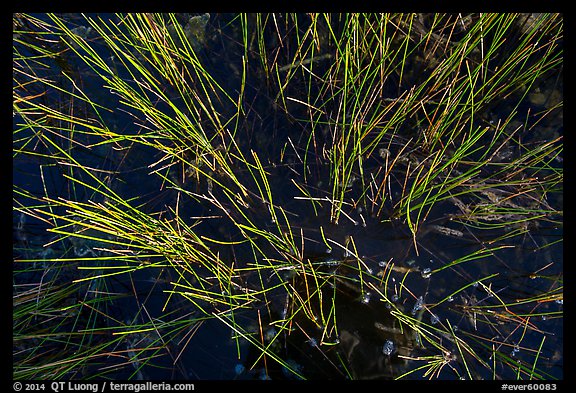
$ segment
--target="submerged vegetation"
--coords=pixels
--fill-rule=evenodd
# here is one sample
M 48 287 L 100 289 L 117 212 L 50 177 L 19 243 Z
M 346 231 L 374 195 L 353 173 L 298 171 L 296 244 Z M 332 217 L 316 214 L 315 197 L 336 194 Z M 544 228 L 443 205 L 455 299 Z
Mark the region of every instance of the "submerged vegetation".
M 243 379 L 247 378 L 524 379 L 563 378 L 562 323 L 563 277 L 562 61 L 563 19 L 557 14 L 141 14 L 101 15 L 13 14 L 13 155 L 14 169 L 13 378 L 164 378 Z

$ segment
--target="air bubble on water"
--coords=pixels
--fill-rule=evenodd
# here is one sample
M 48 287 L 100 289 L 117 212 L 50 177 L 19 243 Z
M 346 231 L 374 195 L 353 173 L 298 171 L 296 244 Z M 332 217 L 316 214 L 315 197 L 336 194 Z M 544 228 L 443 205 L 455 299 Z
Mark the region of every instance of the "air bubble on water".
M 430 278 L 431 274 L 431 270 L 430 268 L 426 268 L 421 271 L 421 276 L 426 279 Z
M 423 296 L 420 296 L 416 301 L 416 302 L 413 307 L 412 311 L 412 315 L 413 315 L 417 314 L 415 313 L 422 309 L 423 303 Z
M 325 252 L 328 254 L 331 254 L 332 250 L 332 248 L 327 248 Z
M 85 246 L 75 246 L 74 249 L 75 255 L 78 257 L 83 257 L 92 251 L 89 247 Z
M 545 315 L 542 315 L 541 318 L 541 320 L 546 321 L 544 320 L 548 320 L 547 319 Z
M 312 347 L 318 347 L 318 343 L 316 339 L 312 337 L 310 337 L 309 340 L 305 341 Z
M 392 302 L 397 302 L 399 300 L 399 296 L 397 294 L 393 294 L 391 298 Z
M 411 259 L 407 261 L 406 260 L 406 264 L 409 266 L 413 265 L 416 261 L 414 260 L 416 259 Z
M 362 298 L 362 302 L 365 304 L 368 304 L 370 302 L 371 294 L 370 292 L 366 292 L 363 296 Z
M 449 296 L 447 300 L 449 302 L 453 302 L 454 301 L 454 297 L 453 296 Z
M 440 321 L 439 317 L 435 314 L 431 314 L 430 320 L 433 325 L 439 322 Z
M 393 341 L 389 340 L 387 340 L 384 344 L 382 350 L 383 354 L 387 356 L 389 356 L 394 352 L 395 348 Z
M 555 300 L 555 303 L 562 305 L 563 305 L 563 299 L 559 299 Z
M 514 357 L 519 353 L 520 349 L 518 344 L 515 344 L 515 345 L 510 354 L 510 355 Z
M 386 266 L 386 262 L 384 261 L 379 261 L 378 264 L 379 267 L 384 268 Z
M 472 284 L 472 287 L 476 288 L 477 286 L 478 288 L 479 283 L 480 282 L 476 281 Z
M 421 347 L 422 347 L 422 342 L 421 335 L 417 332 L 415 332 L 415 336 L 414 337 L 416 345 L 416 346 Z
M 234 369 L 236 375 L 238 375 L 242 374 L 245 370 L 245 366 L 239 363 L 238 365 L 237 363 Z

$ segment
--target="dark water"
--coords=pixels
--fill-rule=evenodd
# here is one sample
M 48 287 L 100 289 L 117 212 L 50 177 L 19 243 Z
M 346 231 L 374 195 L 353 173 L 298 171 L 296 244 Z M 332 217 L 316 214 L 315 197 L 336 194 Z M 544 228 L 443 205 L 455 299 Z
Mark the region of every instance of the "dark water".
M 338 225 L 331 223 L 329 208 L 323 207 L 316 216 L 309 202 L 294 198 L 302 195 L 290 180 L 301 181 L 305 170 L 294 153 L 287 153 L 278 161 L 289 137 L 300 148 L 309 127 L 303 107 L 295 106 L 289 116 L 275 109 L 264 78 L 255 72 L 247 81 L 246 101 L 251 102 L 237 141 L 242 152 L 256 150 L 267 168 L 276 203 L 287 210 L 298 244 L 304 244 L 304 255 L 329 277 L 356 277 L 363 273 L 362 286 L 335 279 L 321 288 L 326 309 L 333 298 L 339 329 L 328 333 L 300 314 L 292 321 L 300 327 L 289 334 L 279 331 L 271 322 L 280 317 L 289 303 L 283 290 L 271 291 L 266 304 L 235 312 L 235 323 L 248 333 L 267 343 L 279 333 L 279 337 L 269 349 L 286 361 L 296 373 L 292 373 L 236 334 L 215 318 L 204 319 L 202 313 L 183 298 L 169 302 L 169 310 L 164 309 L 170 286 L 178 275 L 169 268 L 140 270 L 106 279 L 106 290 L 119 295 L 107 304 L 108 319 L 89 319 L 104 328 L 139 324 L 168 317 L 185 319 L 188 324 L 146 364 L 123 365 L 121 360 L 110 358 L 83 371 L 82 377 L 98 374 L 120 379 L 296 379 L 298 374 L 308 379 L 391 379 L 423 363 L 416 358 L 437 354 L 431 343 L 421 342 L 421 336 L 392 316 L 391 309 L 367 283 L 379 288 L 388 273 L 388 292 L 395 306 L 433 328 L 439 326 L 467 338 L 480 359 L 487 362 L 495 349 L 501 353 L 496 373 L 503 378 L 515 379 L 515 371 L 508 364 L 515 362 L 531 369 L 535 351 L 547 337 L 537 365 L 547 378 L 563 378 L 563 350 L 562 302 L 521 302 L 561 286 L 563 266 L 562 225 L 542 220 L 523 234 L 499 242 L 493 241 L 520 227 L 512 224 L 493 230 L 476 230 L 453 219 L 458 211 L 453 201 L 438 202 L 414 239 L 403 220 L 384 220 L 367 204 L 347 208 Z M 166 187 L 160 177 L 150 174 L 149 166 L 161 158 L 159 151 L 136 144 L 121 149 L 113 143 L 89 148 L 74 147 L 74 160 L 114 174 L 101 178 L 124 199 L 139 198 L 145 212 L 169 219 L 168 206 L 175 206 L 177 192 Z M 66 179 L 63 175 L 89 180 L 79 169 L 56 166 L 51 159 L 26 159 L 20 154 L 13 162 L 14 187 L 38 195 L 62 196 L 79 201 L 99 200 L 98 193 Z M 242 53 L 226 40 L 237 35 L 231 15 L 212 16 L 207 28 L 222 35 L 200 49 L 200 59 L 225 89 L 234 90 L 239 84 L 234 72 Z M 39 259 L 47 249 L 42 246 L 58 237 L 45 231 L 50 225 L 15 212 L 13 218 L 15 259 Z M 112 109 L 123 107 L 83 63 L 69 53 L 59 60 L 73 71 L 75 79 L 94 99 Z M 69 257 L 87 255 L 109 257 L 97 241 L 64 239 L 49 247 L 54 256 Z M 194 229 L 209 237 L 239 240 L 241 236 L 232 224 L 207 219 Z M 145 131 L 134 118 L 119 110 L 104 114 L 102 120 L 118 131 L 134 135 Z M 562 133 L 561 121 L 549 115 L 525 141 L 527 145 L 555 137 L 550 132 Z M 317 160 L 309 165 L 308 183 L 329 194 L 331 181 L 329 169 Z M 181 217 L 194 217 L 215 214 L 215 208 L 185 196 L 179 201 Z M 223 261 L 254 259 L 249 246 L 217 247 Z M 441 270 L 445 266 L 474 252 L 501 245 L 509 246 L 483 258 Z M 352 240 L 365 266 L 360 266 L 350 254 L 336 246 L 328 251 L 319 227 L 328 238 L 341 245 Z M 130 335 L 130 339 L 120 343 L 129 351 L 159 339 L 151 332 Z M 493 373 L 470 355 L 463 355 L 474 379 L 491 379 Z M 36 282 L 44 274 L 41 266 L 34 271 L 15 269 L 14 284 Z M 461 349 L 449 334 L 440 338 L 449 358 L 462 360 Z M 450 361 L 442 378 L 468 377 L 462 361 Z M 253 206 L 251 218 L 263 226 L 274 229 L 261 206 Z M 78 278 L 83 272 L 71 270 L 54 278 L 62 282 Z M 505 103 L 485 114 L 486 118 L 507 116 Z M 99 142 L 96 137 L 78 132 L 75 136 L 86 146 Z M 285 278 L 303 292 L 308 284 L 293 278 L 287 270 Z M 382 160 L 374 158 L 366 163 L 367 172 L 382 166 Z M 246 285 L 258 288 L 260 277 L 254 275 L 246 277 Z M 46 97 L 49 102 L 67 101 L 52 90 Z M 562 198 L 554 195 L 548 203 L 562 211 Z M 354 183 L 349 191 L 353 199 L 361 195 L 360 184 Z M 85 23 L 75 15 L 70 15 L 70 26 Z M 92 37 L 103 58 L 107 47 Z M 391 139 L 388 145 L 392 154 L 401 143 Z M 182 179 L 182 169 L 174 168 L 169 175 Z M 185 187 L 205 189 L 206 184 L 181 184 Z M 237 176 L 248 181 L 249 175 L 240 167 Z M 417 371 L 406 378 L 424 378 L 423 371 Z M 247 64 L 256 69 L 258 59 L 254 55 Z M 90 116 L 91 108 L 73 109 Z M 509 310 L 501 304 L 521 303 Z M 178 15 L 183 24 L 192 15 Z M 59 82 L 70 89 L 70 83 L 63 77 Z M 278 284 L 279 277 L 271 277 L 270 285 Z M 112 371 L 101 372 L 108 361 Z M 175 105 L 183 105 L 173 91 Z M 400 192 L 400 181 L 392 191 Z M 527 109 L 520 108 L 519 120 Z M 24 204 L 33 202 L 19 196 Z M 221 107 L 223 114 L 233 109 Z M 392 261 L 397 270 L 389 271 Z M 85 285 L 77 290 L 89 292 Z M 318 345 L 322 340 L 332 345 Z M 57 213 L 66 214 L 59 206 Z

